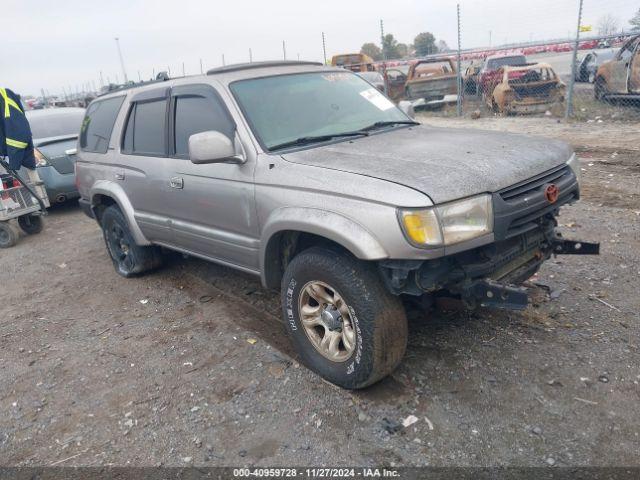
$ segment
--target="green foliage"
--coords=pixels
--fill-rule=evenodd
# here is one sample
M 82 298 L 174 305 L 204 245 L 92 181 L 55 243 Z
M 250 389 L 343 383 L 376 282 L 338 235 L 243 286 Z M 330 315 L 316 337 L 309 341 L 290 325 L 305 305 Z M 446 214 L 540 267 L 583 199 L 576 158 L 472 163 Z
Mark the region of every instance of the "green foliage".
M 417 56 L 423 56 L 435 53 L 437 53 L 438 49 L 435 42 L 435 38 L 433 34 L 429 32 L 422 32 L 417 35 L 414 40 L 414 46 Z
M 632 26 L 632 30 L 636 31 L 640 30 L 640 8 L 636 13 L 629 22 Z
M 375 44 L 371 42 L 363 44 L 361 48 L 360 53 L 367 55 L 373 59 L 374 61 L 378 61 L 382 59 L 382 52 L 380 48 Z

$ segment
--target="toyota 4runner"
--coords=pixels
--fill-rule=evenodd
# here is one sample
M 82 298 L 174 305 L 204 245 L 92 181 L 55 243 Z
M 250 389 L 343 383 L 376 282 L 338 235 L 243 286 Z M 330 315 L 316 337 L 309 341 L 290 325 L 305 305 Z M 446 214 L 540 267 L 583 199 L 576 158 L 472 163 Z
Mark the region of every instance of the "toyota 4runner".
M 107 249 L 117 272 L 128 278 L 160 266 L 162 246 L 260 276 L 264 287 L 281 290 L 284 324 L 303 362 L 329 381 L 346 388 L 364 388 L 389 374 L 402 359 L 407 341 L 407 323 L 401 295 L 427 300 L 440 295 L 455 296 L 471 309 L 477 306 L 523 309 L 528 297 L 521 285 L 554 253 L 598 253 L 598 245 L 564 240 L 554 231 L 559 207 L 578 200 L 580 170 L 576 156 L 565 143 L 513 134 L 426 127 L 414 121 L 408 104 L 395 105 L 366 81 L 349 71 L 307 62 L 266 62 L 216 68 L 201 76 L 186 77 L 113 92 L 94 100 L 87 110 L 80 134 L 76 173 L 82 208 L 101 225 Z

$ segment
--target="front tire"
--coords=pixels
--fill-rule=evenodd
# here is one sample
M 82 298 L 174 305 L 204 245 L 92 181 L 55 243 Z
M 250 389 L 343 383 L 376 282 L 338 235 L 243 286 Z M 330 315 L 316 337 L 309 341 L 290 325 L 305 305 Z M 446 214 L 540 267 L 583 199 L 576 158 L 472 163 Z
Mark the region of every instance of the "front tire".
M 105 209 L 100 221 L 106 246 L 112 260 L 116 272 L 125 277 L 133 277 L 161 266 L 162 261 L 161 253 L 158 247 L 148 246 L 140 246 L 136 244 L 125 217 L 117 206 L 112 205 Z
M 360 261 L 345 253 L 337 252 L 325 248 L 313 247 L 296 256 L 288 266 L 282 281 L 282 303 L 286 329 L 304 364 L 330 382 L 347 389 L 363 388 L 380 380 L 392 372 L 403 358 L 406 348 L 408 333 L 406 316 L 399 297 L 394 296 L 386 290 L 374 266 Z

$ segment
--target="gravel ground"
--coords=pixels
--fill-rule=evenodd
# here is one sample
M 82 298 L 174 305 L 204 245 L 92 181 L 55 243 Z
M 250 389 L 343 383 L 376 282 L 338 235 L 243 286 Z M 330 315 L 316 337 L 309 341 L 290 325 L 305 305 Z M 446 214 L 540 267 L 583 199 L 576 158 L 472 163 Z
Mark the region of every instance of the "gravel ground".
M 0 331 L 0 465 L 123 466 L 127 465 L 216 466 L 253 465 L 370 465 L 497 466 L 640 465 L 640 421 L 639 281 L 640 269 L 640 156 L 637 139 L 640 124 L 559 124 L 553 119 L 459 119 L 422 119 L 428 123 L 519 131 L 556 136 L 570 141 L 583 157 L 584 200 L 563 210 L 560 220 L 565 237 L 603 242 L 600 257 L 563 256 L 548 262 L 532 281 L 533 304 L 523 313 L 483 311 L 470 313 L 438 311 L 411 315 L 409 345 L 405 360 L 391 377 L 364 391 L 348 392 L 328 384 L 298 363 L 279 322 L 279 295 L 263 290 L 255 278 L 194 259 L 171 255 L 165 268 L 147 276 L 128 280 L 117 276 L 107 256 L 98 226 L 72 205 L 52 209 L 44 232 L 0 253 L 0 270 L 3 274 Z M 405 428 L 399 424 L 412 414 L 418 421 Z

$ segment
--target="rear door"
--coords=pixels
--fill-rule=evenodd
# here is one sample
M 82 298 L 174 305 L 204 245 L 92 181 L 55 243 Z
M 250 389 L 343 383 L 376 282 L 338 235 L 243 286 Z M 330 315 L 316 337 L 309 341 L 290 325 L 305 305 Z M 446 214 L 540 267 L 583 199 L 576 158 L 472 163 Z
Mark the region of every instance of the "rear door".
M 255 210 L 253 177 L 255 163 L 250 159 L 244 164 L 221 163 L 203 164 L 194 164 L 189 160 L 188 141 L 190 136 L 197 133 L 214 130 L 222 133 L 236 143 L 236 126 L 222 99 L 211 85 L 176 86 L 171 91 L 170 114 L 170 141 L 171 167 L 164 184 L 171 186 L 165 204 L 174 232 L 176 245 L 182 249 L 226 263 L 255 271 L 259 269 L 258 254 L 258 229 Z
M 154 242 L 163 243 L 173 243 L 173 236 L 167 211 L 167 203 L 169 195 L 169 187 L 166 181 L 173 160 L 168 155 L 168 125 L 169 87 L 163 87 L 158 89 L 146 90 L 134 96 L 131 100 L 127 117 L 122 134 L 120 161 L 122 170 L 115 175 L 115 180 L 124 190 L 134 209 L 136 221 L 147 239 Z

